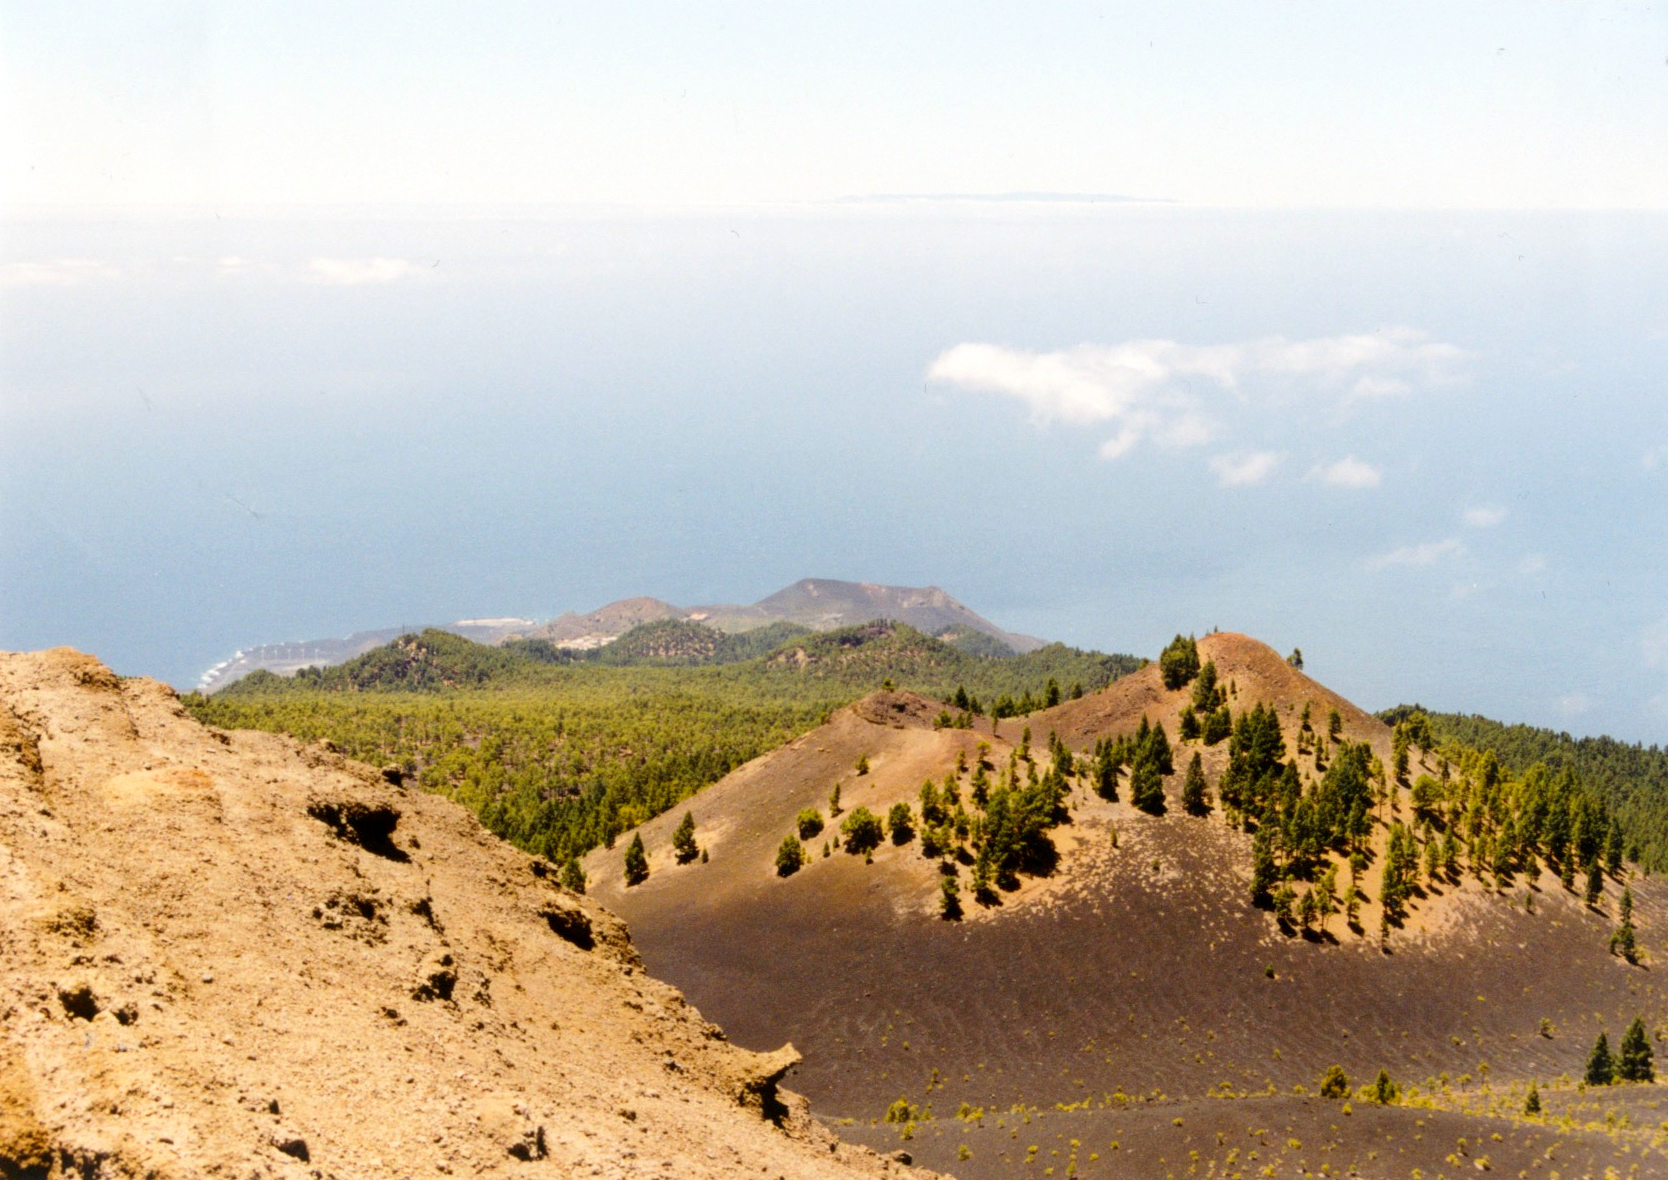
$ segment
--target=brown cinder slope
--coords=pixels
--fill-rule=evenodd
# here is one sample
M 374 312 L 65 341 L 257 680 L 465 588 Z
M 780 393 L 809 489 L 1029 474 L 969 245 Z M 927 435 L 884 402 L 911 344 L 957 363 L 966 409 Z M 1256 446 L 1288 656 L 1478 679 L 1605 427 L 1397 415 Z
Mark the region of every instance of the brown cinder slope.
M 669 843 L 684 806 L 642 825 L 652 873 L 641 886 L 621 882 L 622 841 L 587 858 L 594 896 L 630 919 L 646 959 L 746 1044 L 764 1047 L 791 1038 L 807 1057 L 790 1078 L 823 1112 L 874 1120 L 898 1097 L 936 1108 L 938 1121 L 911 1144 L 926 1159 L 978 1176 L 986 1162 L 954 1163 L 960 1104 L 1006 1112 L 1016 1102 L 1047 1109 L 1131 1095 L 1194 1099 L 1311 1087 L 1334 1062 L 1360 1082 L 1383 1070 L 1423 1087 L 1434 1077 L 1526 1081 L 1579 1073 L 1595 1034 L 1668 1012 L 1658 973 L 1606 953 L 1621 883 L 1612 880 L 1598 909 L 1586 907 L 1549 874 L 1498 893 L 1472 879 L 1426 886 L 1408 923 L 1378 944 L 1376 862 L 1364 876 L 1363 929 L 1351 930 L 1339 915 L 1307 939 L 1250 901 L 1251 837 L 1220 814 L 1188 815 L 1179 804 L 1182 770 L 1196 751 L 1216 788 L 1229 747 L 1177 742 L 1177 717 L 1190 691 L 1165 689 L 1154 665 L 1087 697 L 992 727 L 934 729 L 939 703 L 900 693 L 876 693 L 798 740 L 739 769 L 687 805 L 711 861 L 677 865 Z M 1067 822 L 1050 832 L 1060 856 L 1051 876 L 1026 878 L 988 909 L 971 900 L 967 865 L 960 867 L 964 920 L 939 919 L 936 862 L 923 856 L 920 839 L 880 845 L 871 862 L 809 840 L 810 862 L 786 879 L 774 874 L 773 854 L 801 807 L 825 805 L 836 782 L 844 805 L 884 813 L 981 752 L 999 774 L 1029 729 L 1040 773 L 1051 731 L 1076 755 L 1100 738 L 1131 734 L 1143 719 L 1165 725 L 1177 752 L 1164 815 L 1146 815 L 1130 806 L 1126 773 L 1118 802 L 1098 797 L 1085 777 L 1070 785 Z M 1214 660 L 1237 717 L 1257 703 L 1276 710 L 1291 755 L 1305 704 L 1318 731 L 1337 710 L 1341 735 L 1391 760 L 1391 730 L 1244 635 L 1216 634 L 1198 640 L 1202 659 Z M 1668 892 L 1658 880 L 1633 878 L 1636 925 L 1653 963 L 1668 950 Z M 1409 818 L 1406 788 L 1380 815 Z M 1169 1129 L 1176 1114 L 1152 1105 L 1153 1126 Z
M 620 921 L 542 875 L 533 861 L 489 836 L 457 805 L 407 789 L 328 751 L 264 734 L 212 732 L 186 717 L 170 689 L 150 681 L 121 681 L 94 658 L 65 650 L 0 657 L 0 1176 L 382 1176 L 847 1177 L 909 1170 L 825 1133 L 775 1080 L 798 1056 L 788 1047 L 763 1055 L 733 1047 L 672 988 L 646 975 Z

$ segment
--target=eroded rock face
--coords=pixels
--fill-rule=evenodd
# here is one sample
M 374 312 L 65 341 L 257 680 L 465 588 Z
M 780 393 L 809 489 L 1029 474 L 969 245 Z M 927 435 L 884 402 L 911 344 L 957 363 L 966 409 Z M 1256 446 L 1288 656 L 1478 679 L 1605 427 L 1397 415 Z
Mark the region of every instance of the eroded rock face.
M 188 718 L 166 686 L 117 678 L 90 656 L 64 651 L 0 656 L 0 1175 L 34 1176 L 734 1176 L 842 1177 L 902 1171 L 895 1162 L 834 1141 L 777 1082 L 798 1055 L 735 1049 L 673 989 L 645 975 L 621 922 L 482 830 L 463 810 L 326 749 L 268 735 L 209 731 Z

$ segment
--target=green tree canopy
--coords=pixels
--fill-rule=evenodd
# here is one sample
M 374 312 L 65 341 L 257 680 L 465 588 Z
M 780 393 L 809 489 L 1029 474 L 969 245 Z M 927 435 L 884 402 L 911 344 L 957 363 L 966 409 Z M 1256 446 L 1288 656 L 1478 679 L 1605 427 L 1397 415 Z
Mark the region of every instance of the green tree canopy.
M 802 844 L 798 837 L 791 833 L 784 837 L 779 847 L 775 861 L 776 873 L 782 877 L 791 876 L 803 866 L 807 858 Z
M 686 864 L 696 859 L 701 852 L 695 837 L 696 825 L 691 812 L 687 812 L 673 833 L 672 842 L 678 864 Z
M 900 801 L 893 804 L 888 813 L 887 820 L 887 827 L 894 843 L 901 845 L 908 843 L 914 834 L 913 815 L 907 802 Z
M 840 830 L 844 838 L 844 847 L 847 852 L 857 855 L 864 855 L 871 852 L 880 845 L 884 837 L 884 827 L 880 818 L 863 806 L 859 806 L 851 811 L 842 822 Z
M 647 879 L 650 872 L 645 849 L 640 833 L 636 833 L 633 838 L 624 855 L 624 878 L 627 886 L 634 886 Z
M 1653 1054 L 1642 1018 L 1636 1016 L 1624 1034 L 1616 1062 L 1616 1075 L 1619 1080 L 1631 1082 L 1654 1082 Z
M 1211 805 L 1208 786 L 1202 766 L 1201 754 L 1195 752 L 1190 760 L 1184 780 L 1182 799 L 1184 809 L 1194 815 L 1203 815 L 1208 813 Z
M 1195 638 L 1178 634 L 1161 653 L 1160 662 L 1161 675 L 1165 688 L 1173 690 L 1183 687 L 1199 673 L 1201 667 Z
M 1606 1034 L 1601 1031 L 1589 1055 L 1584 1076 L 1585 1082 L 1589 1085 L 1611 1085 L 1615 1080 L 1615 1063 L 1610 1050 Z
M 1392 1080 L 1385 1069 L 1381 1069 L 1372 1086 L 1372 1100 L 1380 1105 L 1390 1105 L 1399 1102 L 1401 1094 L 1399 1085 Z

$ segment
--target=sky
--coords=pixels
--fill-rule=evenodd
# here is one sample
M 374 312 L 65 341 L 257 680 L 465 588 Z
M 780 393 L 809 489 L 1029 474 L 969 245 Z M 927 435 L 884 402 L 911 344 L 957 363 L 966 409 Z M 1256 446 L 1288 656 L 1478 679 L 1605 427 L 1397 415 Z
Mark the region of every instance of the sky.
M 71 644 L 183 687 L 238 647 L 464 617 L 545 617 L 640 593 L 684 604 L 754 600 L 804 575 L 943 587 L 1005 628 L 1152 656 L 1174 632 L 1229 627 L 1304 651 L 1310 673 L 1371 709 L 1405 701 L 1661 745 L 1668 733 L 1668 23 L 1661 8 L 1637 5 L 846 5 L 829 14 L 778 5 L 29 4 L 0 0 L 0 648 Z

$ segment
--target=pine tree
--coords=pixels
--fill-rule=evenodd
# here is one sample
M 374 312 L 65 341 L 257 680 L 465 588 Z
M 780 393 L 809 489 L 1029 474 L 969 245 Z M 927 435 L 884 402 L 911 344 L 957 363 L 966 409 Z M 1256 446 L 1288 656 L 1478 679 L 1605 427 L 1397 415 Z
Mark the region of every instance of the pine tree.
M 1166 775 L 1174 773 L 1173 755 L 1165 729 L 1161 721 L 1154 724 L 1148 738 L 1149 755 L 1155 762 L 1161 774 Z
M 1259 827 L 1252 840 L 1253 861 L 1251 885 L 1251 898 L 1254 905 L 1265 907 L 1271 904 L 1271 893 L 1278 879 L 1278 872 L 1273 853 L 1271 836 L 1266 828 Z
M 1273 912 L 1277 920 L 1283 924 L 1290 924 L 1293 917 L 1293 904 L 1295 900 L 1295 892 L 1290 884 L 1283 881 L 1274 892 L 1272 902 Z
M 561 884 L 572 891 L 581 894 L 585 893 L 587 882 L 584 871 L 577 858 L 569 857 L 562 867 L 560 877 Z
M 1210 811 L 1210 802 L 1207 783 L 1202 767 L 1201 755 L 1195 752 L 1189 764 L 1184 782 L 1182 797 L 1183 806 L 1192 815 L 1204 815 Z
M 696 825 L 691 812 L 687 812 L 673 833 L 672 842 L 678 864 L 686 864 L 699 857 L 700 849 L 695 838 Z
M 1385 1069 L 1381 1069 L 1373 1084 L 1372 1099 L 1380 1105 L 1389 1105 L 1398 1102 L 1400 1097 L 1400 1088 L 1390 1077 Z
M 946 876 L 941 879 L 940 908 L 941 917 L 945 920 L 959 920 L 963 913 L 959 895 L 960 891 L 959 884 L 954 876 Z
M 1131 801 L 1134 806 L 1152 814 L 1160 814 L 1166 809 L 1162 778 L 1158 765 L 1149 757 L 1138 757 L 1131 772 Z
M 1233 725 L 1232 713 L 1225 702 L 1217 709 L 1205 715 L 1201 725 L 1200 738 L 1205 745 L 1212 747 L 1231 736 Z
M 1320 1097 L 1333 1100 L 1345 1098 L 1349 1093 L 1349 1085 L 1347 1076 L 1340 1065 L 1333 1064 L 1322 1077 L 1319 1089 Z
M 1590 1054 L 1586 1068 L 1584 1081 L 1589 1085 L 1611 1085 L 1615 1079 L 1615 1065 L 1609 1048 L 1606 1034 L 1601 1031 Z
M 1633 1082 L 1654 1082 L 1653 1055 L 1642 1018 L 1636 1016 L 1624 1034 L 1616 1062 L 1615 1073 L 1618 1080 Z
M 1313 888 L 1305 892 L 1298 904 L 1298 916 L 1299 924 L 1303 930 L 1307 931 L 1313 928 L 1319 915 L 1319 908 Z
M 1625 887 L 1619 905 L 1619 923 L 1610 940 L 1611 953 L 1619 954 L 1630 963 L 1636 963 L 1638 958 L 1637 937 L 1632 921 L 1633 899 L 1630 888 Z
M 888 830 L 894 843 L 900 845 L 907 844 L 914 834 L 912 811 L 906 802 L 899 801 L 890 808 L 887 819 Z
M 636 833 L 624 856 L 624 878 L 627 886 L 634 886 L 647 879 L 650 872 L 645 850 L 640 833 Z
M 1336 879 L 1337 873 L 1337 865 L 1331 865 L 1315 885 L 1312 892 L 1315 900 L 1321 930 L 1324 934 L 1327 920 L 1337 907 Z
M 1094 772 L 1095 791 L 1104 799 L 1115 802 L 1118 798 L 1117 784 L 1118 772 L 1118 764 L 1111 742 L 1102 739 L 1097 745 Z
M 807 858 L 802 844 L 798 837 L 790 832 L 783 840 L 779 847 L 775 862 L 777 874 L 783 877 L 791 876 L 803 866 Z
M 865 807 L 859 806 L 842 821 L 840 830 L 844 838 L 844 846 L 846 851 L 855 855 L 867 855 L 880 845 L 884 837 L 884 827 L 880 818 L 872 813 Z
M 1167 689 L 1174 690 L 1183 687 L 1199 673 L 1200 665 L 1196 642 L 1192 636 L 1186 637 L 1177 634 L 1171 643 L 1164 648 L 1159 661 L 1162 680 Z
M 1584 897 L 1585 903 L 1589 906 L 1596 906 L 1604 888 L 1603 867 L 1599 860 L 1595 859 L 1589 864 Z
M 1543 1111 L 1537 1085 L 1532 1082 L 1525 1100 L 1524 1113 L 1529 1116 L 1538 1115 Z
M 840 801 L 841 789 L 840 784 L 836 783 L 833 787 L 829 799 L 829 813 L 831 818 L 838 817 L 842 812 Z

